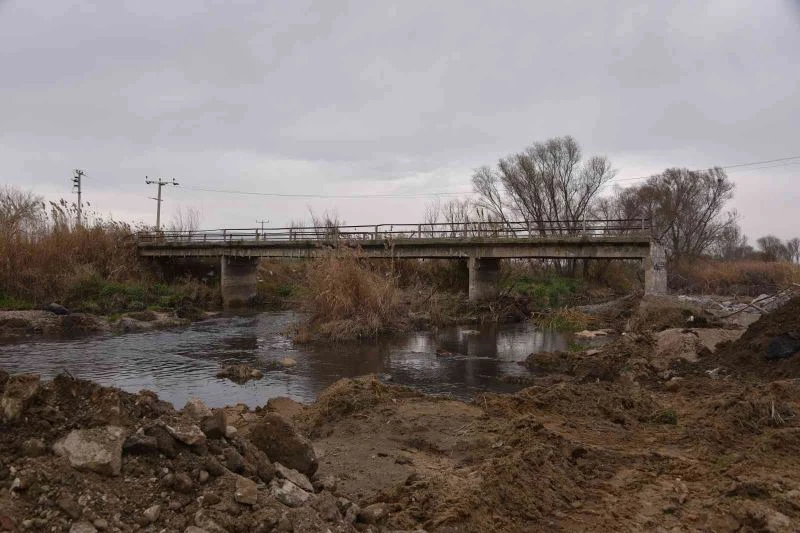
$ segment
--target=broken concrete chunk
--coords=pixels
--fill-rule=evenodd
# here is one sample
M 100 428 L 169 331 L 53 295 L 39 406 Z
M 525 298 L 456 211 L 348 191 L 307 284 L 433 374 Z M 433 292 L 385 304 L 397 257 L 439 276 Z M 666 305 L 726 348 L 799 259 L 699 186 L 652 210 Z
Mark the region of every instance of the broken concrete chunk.
M 19 419 L 24 409 L 33 397 L 39 391 L 40 385 L 40 376 L 37 374 L 16 374 L 9 377 L 6 383 L 2 398 L 0 398 L 0 412 L 5 420 L 10 421 L 15 421 Z
M 124 429 L 116 426 L 105 426 L 107 427 L 72 431 L 69 435 L 54 444 L 53 449 L 57 455 L 66 457 L 73 468 L 83 471 L 89 471 L 108 476 L 119 476 L 121 468 L 122 447 L 125 439 Z

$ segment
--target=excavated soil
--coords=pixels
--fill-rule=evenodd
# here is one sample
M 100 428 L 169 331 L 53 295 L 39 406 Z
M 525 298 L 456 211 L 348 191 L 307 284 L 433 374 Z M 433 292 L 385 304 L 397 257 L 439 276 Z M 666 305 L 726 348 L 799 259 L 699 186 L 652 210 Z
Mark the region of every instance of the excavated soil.
M 281 397 L 254 411 L 242 405 L 226 408 L 227 423 L 236 428 L 235 437 L 209 438 L 205 449 L 177 445 L 175 456 L 122 454 L 122 475 L 114 478 L 78 472 L 50 451 L 53 443 L 73 429 L 115 423 L 129 431 L 175 421 L 181 414 L 149 393 L 129 395 L 63 376 L 44 386 L 24 412 L 24 422 L 0 424 L 0 526 L 39 531 L 67 531 L 78 521 L 106 520 L 109 530 L 136 531 L 209 531 L 425 531 L 429 532 L 674 531 L 787 532 L 800 530 L 800 382 L 793 373 L 800 354 L 781 360 L 764 359 L 771 338 L 798 330 L 800 305 L 796 299 L 753 325 L 737 341 L 729 330 L 671 329 L 630 333 L 596 350 L 531 356 L 531 386 L 514 395 L 480 394 L 471 403 L 427 396 L 410 389 L 386 384 L 373 377 L 341 380 L 322 393 L 317 403 L 305 406 Z M 242 505 L 233 498 L 236 477 L 229 471 L 225 449 L 236 447 L 250 464 L 249 443 L 258 442 L 254 428 L 270 415 L 290 420 L 313 444 L 319 468 L 312 478 L 316 488 L 303 505 L 292 508 L 275 499 L 258 470 L 249 467 L 240 473 L 258 482 L 258 505 Z M 168 473 L 187 473 L 193 485 L 185 494 L 163 480 Z M 160 503 L 162 513 L 155 523 L 146 523 L 143 510 Z M 205 482 L 197 481 L 212 459 L 222 465 Z M 29 440 L 43 439 L 44 454 L 31 456 Z M 62 503 L 68 495 L 78 507 Z

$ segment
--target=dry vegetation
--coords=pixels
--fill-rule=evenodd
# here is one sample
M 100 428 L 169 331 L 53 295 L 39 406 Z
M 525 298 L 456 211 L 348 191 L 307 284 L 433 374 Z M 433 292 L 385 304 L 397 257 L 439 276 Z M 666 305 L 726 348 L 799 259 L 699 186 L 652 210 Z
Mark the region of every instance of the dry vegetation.
M 679 262 L 672 266 L 670 273 L 670 285 L 672 289 L 687 292 L 710 294 L 751 295 L 774 292 L 778 289 L 800 281 L 800 265 L 788 262 L 771 262 L 755 259 L 749 259 L 734 261 L 719 261 L 699 258 Z
M 148 307 L 168 307 L 173 308 L 211 305 L 215 299 L 214 292 L 197 281 L 186 280 L 168 285 L 159 282 L 137 258 L 131 225 L 95 217 L 78 225 L 75 206 L 65 202 L 44 204 L 39 197 L 14 189 L 0 189 L 0 308 L 13 309 L 42 307 L 55 300 L 75 310 L 106 314 L 143 310 Z

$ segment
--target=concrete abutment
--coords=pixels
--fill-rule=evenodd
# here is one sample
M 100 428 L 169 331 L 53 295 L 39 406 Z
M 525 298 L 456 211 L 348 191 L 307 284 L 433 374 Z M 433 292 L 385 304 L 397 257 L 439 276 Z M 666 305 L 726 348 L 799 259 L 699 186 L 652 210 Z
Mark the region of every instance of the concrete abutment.
M 652 241 L 650 246 L 649 255 L 643 258 L 644 278 L 644 290 L 645 294 L 664 294 L 668 293 L 667 284 L 666 254 L 663 246 Z
M 226 308 L 248 306 L 257 295 L 257 269 L 260 262 L 260 258 L 221 256 L 221 273 L 220 286 L 223 303 Z

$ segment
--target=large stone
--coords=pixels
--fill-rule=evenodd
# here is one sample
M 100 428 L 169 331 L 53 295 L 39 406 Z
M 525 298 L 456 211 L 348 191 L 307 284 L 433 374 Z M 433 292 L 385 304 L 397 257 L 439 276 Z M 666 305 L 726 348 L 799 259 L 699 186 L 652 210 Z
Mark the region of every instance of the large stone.
M 150 523 L 155 523 L 158 519 L 160 515 L 161 509 L 160 505 L 156 504 L 146 509 L 143 513 L 145 520 Z
M 171 425 L 166 425 L 165 428 L 170 435 L 176 440 L 190 446 L 195 446 L 205 444 L 206 440 L 206 436 L 197 425 L 182 422 L 178 422 Z
M 271 460 L 279 462 L 283 465 L 309 476 L 313 475 L 318 466 L 316 455 L 310 441 L 298 432 L 292 424 L 279 415 L 272 413 L 266 413 L 261 420 L 252 426 L 249 437 L 252 443 L 266 454 Z
M 192 398 L 187 402 L 182 411 L 187 416 L 197 421 L 202 420 L 205 416 L 209 416 L 213 413 L 210 408 L 206 406 L 202 400 L 196 398 Z
M 111 476 L 116 476 L 120 474 L 121 466 L 122 448 L 125 438 L 125 434 L 122 428 L 114 426 L 105 426 L 107 427 L 72 431 L 68 436 L 58 441 L 53 447 L 55 453 L 68 459 L 72 467 L 78 470 L 95 472 L 102 475 Z
M 236 502 L 243 504 L 252 506 L 256 505 L 258 497 L 258 490 L 255 482 L 242 476 L 237 476 L 235 486 L 234 498 Z
M 311 493 L 314 493 L 314 488 L 307 476 L 293 469 L 288 468 L 276 461 L 273 465 L 278 476 L 282 478 L 290 481 L 304 490 Z
M 377 524 L 385 519 L 388 514 L 388 507 L 386 503 L 378 502 L 380 503 L 375 503 L 361 509 L 357 516 L 359 521 L 368 524 Z
M 222 409 L 217 409 L 202 417 L 200 423 L 200 427 L 204 434 L 209 438 L 218 439 L 226 436 L 227 420 L 225 413 Z
M 283 478 L 283 480 L 273 480 L 270 486 L 271 493 L 278 501 L 289 507 L 299 507 L 305 504 L 313 496 L 290 481 Z
M 158 440 L 156 437 L 146 435 L 142 433 L 134 433 L 127 438 L 124 443 L 123 448 L 127 453 L 138 454 L 155 454 L 159 452 Z
M 6 383 L 2 398 L 0 398 L 0 412 L 5 420 L 10 421 L 15 421 L 19 419 L 24 409 L 39 390 L 40 386 L 40 376 L 37 374 L 16 374 L 9 377 Z

